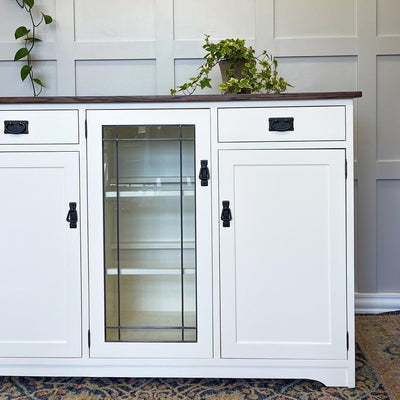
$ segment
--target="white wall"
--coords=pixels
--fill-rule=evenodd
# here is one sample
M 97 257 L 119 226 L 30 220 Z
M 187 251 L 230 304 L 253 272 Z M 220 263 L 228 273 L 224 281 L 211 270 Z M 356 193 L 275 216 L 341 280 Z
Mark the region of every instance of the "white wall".
M 356 103 L 356 146 L 357 248 L 357 291 L 367 293 L 400 292 L 400 21 L 400 2 L 396 0 L 127 0 L 36 0 L 37 5 L 56 18 L 56 23 L 39 32 L 45 41 L 37 46 L 37 69 L 48 86 L 43 95 L 110 95 L 167 94 L 170 88 L 194 75 L 202 57 L 203 34 L 207 33 L 215 40 L 228 37 L 243 37 L 259 51 L 266 49 L 279 58 L 281 75 L 296 86 L 291 91 L 326 91 L 363 90 L 363 98 Z M 28 84 L 19 82 L 18 65 L 11 60 L 19 46 L 13 38 L 14 28 L 27 22 L 27 18 L 13 0 L 0 0 L 0 96 L 32 95 Z M 217 71 L 214 79 L 220 80 Z

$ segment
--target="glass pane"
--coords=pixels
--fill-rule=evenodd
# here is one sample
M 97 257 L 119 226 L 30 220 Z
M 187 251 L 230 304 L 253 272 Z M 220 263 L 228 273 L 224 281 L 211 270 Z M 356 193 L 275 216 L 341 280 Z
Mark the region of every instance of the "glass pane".
M 104 239 L 105 245 L 106 341 L 130 341 L 167 342 L 196 341 L 196 294 L 195 209 L 194 126 L 108 126 L 103 128 L 104 150 L 104 212 L 105 228 Z
M 156 192 L 165 192 L 164 195 L 170 197 L 174 195 L 178 204 L 179 202 L 180 178 L 180 164 L 179 159 L 180 155 L 179 140 L 175 141 L 126 141 L 119 142 L 119 192 L 138 192 L 137 196 L 146 196 L 145 192 L 149 192 L 147 196 L 157 196 Z M 121 193 L 121 197 L 130 195 L 126 193 Z
M 105 257 L 105 265 L 106 271 L 115 271 L 118 266 L 118 253 L 114 247 L 118 240 L 117 235 L 117 221 L 118 217 L 117 210 L 117 204 L 114 197 L 113 201 L 108 201 L 104 202 L 104 235 Z M 105 306 L 106 308 L 106 326 L 116 326 L 119 324 L 118 319 L 118 294 L 118 281 L 115 275 L 110 275 L 106 272 L 105 286 L 105 290 L 107 294 Z M 116 142 L 105 142 L 104 147 L 104 191 L 110 191 L 115 190 L 115 180 L 117 164 Z
M 106 341 L 119 341 L 119 329 L 115 328 L 107 328 L 106 331 Z
M 182 126 L 182 138 L 190 139 L 194 139 L 195 136 L 194 135 L 195 129 L 194 131 L 194 126 Z
M 183 255 L 182 259 L 184 272 L 183 281 L 184 309 L 184 327 L 196 327 L 196 322 L 195 316 L 196 314 L 196 275 L 195 243 L 196 239 L 195 234 L 195 168 L 194 163 L 195 157 L 195 150 L 194 141 L 182 141 L 182 161 L 183 191 L 184 195 L 182 201 L 182 222 Z M 194 136 L 194 127 L 184 127 L 188 136 Z
M 169 139 L 173 138 L 178 139 L 180 138 L 180 126 L 159 126 L 155 125 L 153 126 L 122 126 L 118 127 L 118 138 L 121 139 Z
M 197 340 L 197 334 L 196 329 L 185 329 L 184 332 L 184 341 L 187 342 L 196 342 Z
M 104 126 L 103 129 L 103 138 L 106 139 L 115 139 L 117 134 L 117 128 L 113 126 Z
M 181 327 L 182 321 L 180 291 L 180 275 L 164 275 L 155 273 L 147 275 L 131 275 L 123 276 L 121 280 L 121 326 L 128 327 Z
M 182 341 L 182 329 L 121 329 L 121 340 L 124 341 L 159 342 L 178 342 Z

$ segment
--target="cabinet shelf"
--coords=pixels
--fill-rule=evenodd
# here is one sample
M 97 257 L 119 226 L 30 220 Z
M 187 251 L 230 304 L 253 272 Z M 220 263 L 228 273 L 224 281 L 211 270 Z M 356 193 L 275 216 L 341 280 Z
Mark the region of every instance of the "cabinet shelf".
M 195 192 L 192 189 L 191 191 L 187 190 L 182 191 L 178 190 L 139 190 L 133 191 L 119 191 L 119 197 L 129 198 L 140 197 L 179 197 L 182 193 L 184 197 L 193 197 Z M 105 193 L 105 198 L 117 198 L 117 191 L 109 191 Z
M 138 327 L 138 328 L 153 325 L 156 327 L 168 327 L 172 329 L 177 328 L 175 327 L 182 328 L 182 312 L 178 311 L 148 311 L 127 310 L 121 311 L 120 318 L 121 316 L 122 325 L 118 327 L 117 321 L 111 319 L 106 327 L 107 328 L 112 329 Z M 184 311 L 183 314 L 185 322 L 185 328 L 195 329 L 196 325 L 196 313 L 193 311 Z
M 194 196 L 194 177 L 182 177 L 182 183 L 180 176 L 169 176 L 167 177 L 136 177 L 120 178 L 118 183 L 119 197 L 174 197 L 182 195 L 184 196 Z M 107 185 L 109 190 L 105 191 L 105 198 L 117 198 L 117 183 L 113 181 Z M 182 184 L 184 189 L 181 193 L 180 186 Z
M 170 175 L 170 176 L 161 177 L 153 176 L 128 176 L 118 178 L 118 182 L 120 187 L 129 187 L 135 185 L 155 185 L 159 186 L 167 184 L 180 184 L 181 178 L 179 175 L 174 176 Z M 187 185 L 194 185 L 194 176 L 182 176 L 182 180 L 182 184 Z M 110 187 L 116 187 L 116 182 L 115 178 L 111 178 L 109 182 Z
M 133 241 L 131 242 L 121 242 L 119 245 L 119 250 L 181 250 L 181 242 L 179 241 Z M 183 245 L 183 249 L 188 250 L 195 250 L 195 241 L 184 241 Z M 118 246 L 115 243 L 111 245 L 112 250 L 117 250 Z
M 164 268 L 166 269 L 158 268 L 120 268 L 120 275 L 180 275 L 182 272 L 181 268 Z M 106 274 L 110 276 L 118 275 L 118 268 L 106 268 Z M 195 268 L 191 267 L 192 268 L 184 268 L 182 273 L 185 275 L 195 275 Z

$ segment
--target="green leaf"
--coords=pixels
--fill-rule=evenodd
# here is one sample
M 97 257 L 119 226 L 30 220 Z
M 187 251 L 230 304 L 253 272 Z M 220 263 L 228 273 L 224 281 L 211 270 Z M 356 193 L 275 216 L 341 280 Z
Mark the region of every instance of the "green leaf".
M 187 89 L 189 88 L 189 84 L 187 83 L 185 83 L 177 88 L 180 88 L 178 89 L 182 91 Z
M 49 24 L 53 22 L 53 20 L 51 16 L 49 15 L 47 15 L 43 13 L 41 13 L 44 19 L 45 24 Z
M 32 37 L 29 37 L 25 38 L 25 41 L 28 42 L 40 42 L 43 41 L 39 38 L 35 37 L 35 38 Z
M 28 56 L 29 52 L 24 46 L 23 48 L 19 49 L 16 53 L 14 57 L 14 61 L 17 61 L 27 56 Z
M 15 35 L 14 33 L 15 39 L 18 39 L 26 35 L 31 31 L 24 26 L 19 26 L 15 31 Z
M 207 87 L 207 88 L 211 88 L 211 78 L 205 77 L 201 79 L 200 84 L 201 89 L 203 89 Z
M 42 87 L 46 87 L 45 86 L 39 79 L 36 78 L 32 80 L 37 84 Z
M 32 8 L 34 5 L 34 0 L 23 0 L 24 5 L 25 4 L 30 8 Z
M 32 69 L 32 67 L 28 65 L 24 65 L 21 69 L 20 72 L 21 80 L 24 81 L 27 77 L 31 71 Z
M 177 90 L 175 89 L 170 89 L 170 93 L 171 95 L 175 95 L 177 92 Z

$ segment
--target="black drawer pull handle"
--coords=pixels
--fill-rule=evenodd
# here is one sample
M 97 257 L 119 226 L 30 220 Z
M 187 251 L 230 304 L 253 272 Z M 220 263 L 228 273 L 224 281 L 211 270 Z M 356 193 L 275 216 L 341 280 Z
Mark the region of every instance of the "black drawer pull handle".
M 27 121 L 4 121 L 4 133 L 7 134 L 27 134 L 29 133 L 28 126 L 29 122 Z
M 275 118 L 277 117 L 273 118 L 269 118 L 269 131 L 279 131 L 277 132 L 293 131 L 294 129 L 294 118 L 292 117 Z

